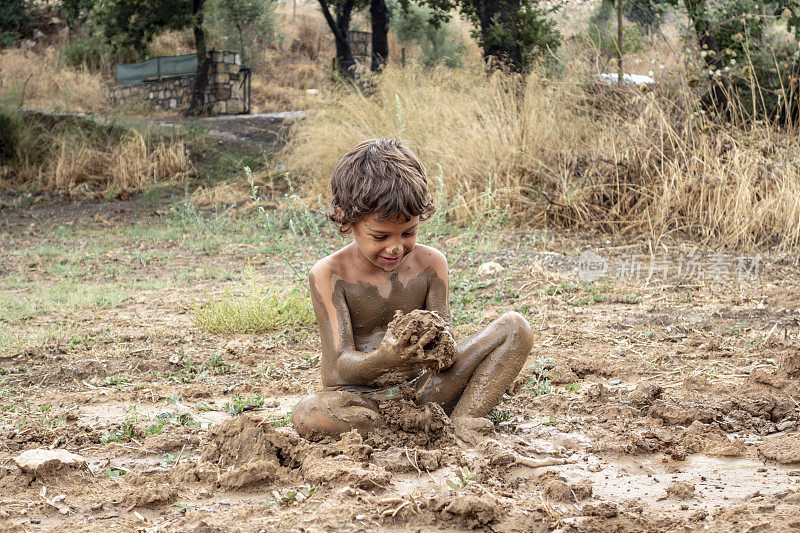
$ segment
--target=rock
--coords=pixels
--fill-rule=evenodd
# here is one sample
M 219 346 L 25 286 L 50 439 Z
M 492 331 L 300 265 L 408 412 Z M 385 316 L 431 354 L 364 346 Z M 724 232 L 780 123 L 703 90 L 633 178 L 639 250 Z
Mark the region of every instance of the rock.
M 495 277 L 501 273 L 506 269 L 501 264 L 494 262 L 488 262 L 481 264 L 477 271 L 477 275 L 481 277 Z
M 776 461 L 782 464 L 796 464 L 800 463 L 800 435 L 796 434 L 790 435 L 783 435 L 770 439 L 758 446 L 758 451 L 764 458 Z
M 37 44 L 36 41 L 29 39 L 25 39 L 20 42 L 19 47 L 22 50 L 26 50 L 34 48 Z
M 38 477 L 44 475 L 54 473 L 64 468 L 88 469 L 86 461 L 83 457 L 62 449 L 33 449 L 25 452 L 14 458 L 14 462 L 22 471 Z

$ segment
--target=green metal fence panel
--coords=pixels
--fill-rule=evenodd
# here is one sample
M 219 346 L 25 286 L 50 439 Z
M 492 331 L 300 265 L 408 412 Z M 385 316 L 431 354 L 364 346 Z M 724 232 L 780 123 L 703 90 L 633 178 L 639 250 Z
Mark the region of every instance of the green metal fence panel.
M 197 69 L 197 58 L 196 54 L 188 54 L 183 56 L 159 57 L 138 63 L 128 64 L 116 64 L 115 71 L 116 83 L 121 84 L 132 85 L 148 79 L 189 74 L 194 74 Z

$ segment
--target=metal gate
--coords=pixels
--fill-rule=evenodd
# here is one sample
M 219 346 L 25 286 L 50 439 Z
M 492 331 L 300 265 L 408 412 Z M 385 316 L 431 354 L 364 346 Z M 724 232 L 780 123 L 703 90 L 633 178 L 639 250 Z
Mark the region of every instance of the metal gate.
M 243 107 L 243 114 L 251 114 L 251 83 L 252 69 L 243 65 L 240 69 L 240 83 L 239 92 Z

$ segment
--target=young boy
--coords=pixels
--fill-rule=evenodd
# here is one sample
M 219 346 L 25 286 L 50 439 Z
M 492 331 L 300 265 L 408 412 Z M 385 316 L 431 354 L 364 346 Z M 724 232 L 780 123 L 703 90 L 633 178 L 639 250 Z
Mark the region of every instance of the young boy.
M 381 139 L 361 142 L 338 161 L 331 179 L 332 196 L 330 220 L 340 226 L 340 232 L 353 234 L 353 242 L 316 263 L 309 273 L 312 301 L 320 332 L 322 353 L 321 364 L 323 391 L 304 398 L 293 410 L 293 424 L 301 436 L 314 440 L 337 435 L 355 428 L 363 435 L 382 421 L 376 405 L 367 395 L 380 389 L 381 377 L 399 374 L 413 386 L 419 405 L 437 401 L 451 416 L 454 424 L 483 425 L 477 418 L 487 414 L 518 375 L 533 345 L 532 329 L 519 313 L 506 313 L 478 333 L 458 343 L 456 363 L 440 373 L 414 371 L 416 347 L 406 335 L 399 339 L 386 332 L 396 310 L 406 313 L 419 308 L 433 311 L 450 323 L 448 300 L 448 265 L 441 251 L 416 243 L 419 224 L 433 213 L 434 207 L 427 186 L 424 168 L 416 155 L 398 141 Z

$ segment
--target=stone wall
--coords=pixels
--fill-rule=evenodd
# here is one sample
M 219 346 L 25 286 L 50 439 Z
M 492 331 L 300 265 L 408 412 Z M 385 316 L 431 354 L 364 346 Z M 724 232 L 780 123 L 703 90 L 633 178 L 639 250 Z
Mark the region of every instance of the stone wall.
M 237 114 L 245 112 L 245 106 L 243 102 L 243 91 L 244 74 L 242 70 L 239 53 L 234 51 L 212 51 L 207 54 L 209 61 L 209 69 L 204 101 L 204 112 L 210 114 Z M 191 75 L 164 77 L 158 79 L 146 80 L 138 84 L 129 86 L 117 86 L 109 88 L 109 96 L 113 103 L 134 100 L 143 100 L 159 108 L 166 110 L 188 110 L 195 76 Z

